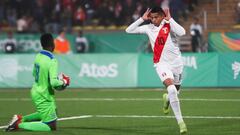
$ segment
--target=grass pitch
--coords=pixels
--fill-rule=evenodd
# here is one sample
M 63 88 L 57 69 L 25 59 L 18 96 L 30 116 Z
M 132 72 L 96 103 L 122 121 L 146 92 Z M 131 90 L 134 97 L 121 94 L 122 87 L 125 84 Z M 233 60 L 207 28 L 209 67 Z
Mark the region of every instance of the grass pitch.
M 53 132 L 31 132 L 27 131 L 5 132 L 1 129 L 0 134 L 29 135 L 56 135 L 54 134 L 61 135 L 179 135 L 179 129 L 172 112 L 168 115 L 164 115 L 162 111 L 162 95 L 164 91 L 153 89 L 84 89 L 80 90 L 74 89 L 67 89 L 66 91 L 60 92 L 56 92 L 56 97 L 60 121 L 58 123 L 58 130 Z M 180 95 L 182 112 L 189 131 L 188 135 L 240 135 L 240 89 L 229 88 L 219 89 L 214 89 L 183 89 Z M 0 127 L 5 126 L 14 114 L 21 114 L 25 115 L 34 112 L 35 110 L 30 98 L 30 91 L 27 89 L 13 90 L 15 89 L 3 90 L 0 90 Z

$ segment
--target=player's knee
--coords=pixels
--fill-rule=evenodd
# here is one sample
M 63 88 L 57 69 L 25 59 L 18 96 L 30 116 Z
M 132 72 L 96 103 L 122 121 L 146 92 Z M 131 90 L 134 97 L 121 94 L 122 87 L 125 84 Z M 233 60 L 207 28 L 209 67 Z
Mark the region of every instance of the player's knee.
M 169 99 L 170 99 L 170 102 L 174 102 L 179 101 L 178 97 L 177 96 L 177 90 L 175 86 L 173 85 L 171 85 L 167 87 Z
M 173 79 L 169 78 L 165 80 L 163 81 L 165 82 L 163 82 L 166 87 L 167 87 L 174 84 Z

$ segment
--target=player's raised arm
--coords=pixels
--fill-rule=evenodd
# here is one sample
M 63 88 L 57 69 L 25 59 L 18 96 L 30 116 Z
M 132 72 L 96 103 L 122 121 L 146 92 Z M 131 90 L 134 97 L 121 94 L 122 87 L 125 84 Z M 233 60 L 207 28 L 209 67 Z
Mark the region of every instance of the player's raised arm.
M 146 26 L 138 26 L 140 25 L 145 21 L 150 19 L 149 16 L 149 15 L 151 11 L 152 10 L 148 8 L 145 12 L 142 17 L 141 17 L 130 25 L 130 27 L 129 25 L 125 31 L 128 33 L 145 33 L 145 29 L 144 27 Z
M 170 23 L 171 31 L 172 31 L 178 35 L 178 36 L 182 36 L 186 34 L 186 33 L 185 29 L 174 20 L 171 16 L 169 9 L 164 9 L 165 15 L 166 15 L 165 20 L 169 21 Z

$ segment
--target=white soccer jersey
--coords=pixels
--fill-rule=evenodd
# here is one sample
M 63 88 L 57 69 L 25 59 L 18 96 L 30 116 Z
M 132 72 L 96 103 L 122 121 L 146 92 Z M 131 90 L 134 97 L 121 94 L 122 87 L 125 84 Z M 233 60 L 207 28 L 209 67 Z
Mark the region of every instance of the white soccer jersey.
M 150 24 L 139 26 L 145 21 L 141 18 L 139 18 L 139 19 L 130 25 L 126 30 L 127 33 L 132 33 L 147 34 L 151 44 L 152 49 L 154 54 L 153 59 L 155 69 L 162 82 L 169 78 L 173 79 L 175 85 L 180 85 L 182 80 L 183 63 L 181 57 L 181 53 L 179 47 L 177 43 L 177 36 L 180 36 L 185 35 L 185 29 L 182 27 L 171 18 L 169 21 L 163 20 L 159 26 L 158 27 L 153 25 L 154 24 Z
M 144 21 L 142 18 L 140 18 L 137 20 L 129 26 L 126 30 L 127 33 L 132 33 L 147 34 L 151 44 L 154 54 L 154 63 L 156 64 L 160 62 L 165 62 L 171 65 L 181 64 L 183 63 L 176 63 L 176 59 L 181 59 L 181 53 L 179 47 L 177 43 L 177 36 L 181 36 L 185 35 L 185 29 L 176 22 L 172 18 L 168 21 L 164 19 L 158 27 L 152 24 L 148 24 L 140 26 Z M 158 42 L 163 42 L 163 44 L 159 45 Z M 165 36 L 161 37 L 158 36 L 164 35 L 165 33 Z M 166 39 L 162 41 L 161 38 Z M 157 46 L 160 46 L 160 48 L 157 48 Z

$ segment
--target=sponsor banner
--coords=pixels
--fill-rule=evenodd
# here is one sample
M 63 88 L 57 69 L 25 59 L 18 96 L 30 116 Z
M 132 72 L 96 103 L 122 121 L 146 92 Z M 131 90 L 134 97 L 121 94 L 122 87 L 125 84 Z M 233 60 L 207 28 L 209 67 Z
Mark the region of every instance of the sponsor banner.
M 221 54 L 220 53 L 219 58 L 221 61 L 219 61 L 219 68 L 219 72 L 218 76 L 219 86 L 237 87 L 238 86 L 239 88 L 240 84 L 240 53 L 224 53 L 226 54 Z
M 70 76 L 71 78 L 71 88 L 84 87 L 98 88 L 103 87 L 137 87 L 137 64 L 138 54 L 126 54 L 122 55 L 116 54 L 93 54 L 95 55 L 87 54 L 82 55 L 60 55 L 56 56 L 59 62 L 59 73 L 62 72 Z M 0 87 L 8 88 L 9 87 L 31 87 L 34 79 L 32 75 L 32 69 L 35 55 L 26 54 L 28 55 L 1 55 L 0 58 L 1 65 L 0 68 Z
M 89 88 L 113 88 L 136 87 L 164 87 L 153 66 L 152 58 L 152 54 L 82 54 L 80 55 L 57 55 L 56 57 L 59 62 L 59 73 L 63 72 L 71 77 L 71 86 L 69 87 L 76 88 L 82 87 Z M 198 54 L 188 53 L 183 55 L 184 70 L 183 71 L 183 81 L 182 83 L 183 87 L 240 87 L 240 53 L 227 53 L 223 54 L 213 53 Z M 32 75 L 32 68 L 35 55 L 30 54 L 26 54 L 22 55 L 0 55 L 0 88 L 18 88 L 31 87 L 33 83 L 34 79 Z
M 122 55 L 118 54 L 86 54 L 82 55 L 71 55 L 67 56 L 57 57 L 60 62 L 59 61 L 59 66 L 60 66 L 59 70 L 62 71 L 71 77 L 71 86 L 74 87 L 89 87 L 93 88 L 110 87 L 136 87 L 137 85 L 137 61 L 138 55 L 136 54 L 126 54 Z
M 208 37 L 209 51 L 226 52 L 240 51 L 240 33 L 227 32 L 223 33 L 215 32 L 210 32 Z
M 0 87 L 6 87 L 4 88 L 13 87 L 31 87 L 31 86 L 33 83 L 32 70 L 34 58 L 34 55 L 30 55 L 29 54 L 25 55 L 0 55 L 0 64 L 1 62 L 0 71 Z
M 183 86 L 190 87 L 216 87 L 218 84 L 218 54 L 216 53 L 200 54 L 187 53 L 182 55 L 184 67 L 182 77 L 183 77 L 182 84 Z M 142 55 L 138 58 L 140 58 L 139 63 L 138 86 L 143 87 L 162 87 L 163 85 L 161 81 L 156 72 L 155 68 L 153 67 L 152 56 L 153 55 Z
M 141 87 L 163 87 L 163 85 L 160 79 L 157 74 L 153 64 L 153 54 L 144 54 L 139 56 L 138 69 L 138 86 Z
M 217 53 L 199 54 L 200 53 L 196 54 L 191 53 L 187 54 L 184 54 L 183 57 L 184 68 L 183 73 L 183 83 L 182 81 L 183 86 L 192 87 L 217 87 L 218 85 L 218 55 Z

